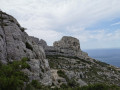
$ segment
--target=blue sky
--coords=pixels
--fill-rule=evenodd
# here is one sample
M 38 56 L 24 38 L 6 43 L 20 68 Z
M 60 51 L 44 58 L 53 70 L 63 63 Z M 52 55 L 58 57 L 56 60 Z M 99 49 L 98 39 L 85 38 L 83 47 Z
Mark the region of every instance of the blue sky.
M 82 49 L 87 49 L 106 48 L 120 48 L 120 0 L 1 0 L 0 3 L 0 8 L 7 13 L 10 14 L 15 17 L 18 21 L 23 27 L 27 28 L 26 32 L 30 35 L 33 36 L 46 40 L 49 45 L 52 45 L 53 41 L 60 40 L 62 36 L 72 36 L 77 38 L 80 40 L 81 48 Z

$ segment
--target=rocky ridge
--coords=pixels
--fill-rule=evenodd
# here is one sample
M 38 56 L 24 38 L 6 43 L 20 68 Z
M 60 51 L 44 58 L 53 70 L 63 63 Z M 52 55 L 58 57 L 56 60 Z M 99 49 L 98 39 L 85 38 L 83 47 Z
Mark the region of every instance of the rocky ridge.
M 80 47 L 80 43 L 78 39 L 69 36 L 65 36 L 59 41 L 54 42 L 53 46 L 48 46 L 46 42 L 43 40 L 39 40 L 39 39 L 32 36 L 27 36 L 29 35 L 25 32 L 25 28 L 21 27 L 20 25 L 15 18 L 10 15 L 9 15 L 4 12 L 0 11 L 0 61 L 5 64 L 16 60 L 20 60 L 25 57 L 30 59 L 26 62 L 30 65 L 31 69 L 23 69 L 23 72 L 27 74 L 31 82 L 33 80 L 37 80 L 40 82 L 45 85 L 50 85 L 59 87 L 64 84 L 74 86 L 78 85 L 81 86 L 88 85 L 86 84 L 100 83 L 115 84 L 120 86 L 120 71 L 115 67 L 102 62 L 100 62 L 96 60 L 89 57 L 87 53 L 83 52 Z
M 59 41 L 55 41 L 53 44 L 53 46 L 48 46 L 46 42 L 45 41 L 41 39 L 39 42 L 39 45 L 43 47 L 45 51 L 46 55 L 59 55 L 66 56 L 70 57 L 68 56 L 76 57 L 80 58 L 85 59 L 89 58 L 88 54 L 84 52 L 80 49 L 80 44 L 78 39 L 70 36 L 63 36 L 61 40 Z
M 42 47 L 38 45 L 37 40 L 39 40 L 39 39 L 29 36 L 28 35 L 24 30 L 26 29 L 20 26 L 20 25 L 15 18 L 10 15 L 9 15 L 4 12 L 0 11 L 0 60 L 2 63 L 6 63 L 11 62 L 15 60 L 20 60 L 25 57 L 29 58 L 31 60 L 29 61 L 28 62 L 31 67 L 31 70 L 25 69 L 26 70 L 22 70 L 29 75 L 30 80 L 34 80 L 35 79 L 41 82 L 46 85 L 51 85 L 52 81 L 51 77 L 50 68 L 43 49 Z
M 54 84 L 58 86 L 63 84 L 64 83 L 75 82 L 82 86 L 89 84 L 98 83 L 102 83 L 113 84 L 120 85 L 120 72 L 117 68 L 113 66 L 96 60 L 88 56 L 88 54 L 84 52 L 80 49 L 80 43 L 78 39 L 70 36 L 63 36 L 61 40 L 53 42 L 53 46 L 48 46 L 44 40 L 40 40 L 39 44 L 42 46 L 45 46 L 42 48 L 44 48 L 46 55 L 50 65 L 52 74 L 53 74 L 54 80 Z M 58 74 L 56 73 L 60 71 L 62 72 L 60 73 L 64 73 L 64 76 L 60 77 L 59 76 L 59 72 Z M 43 45 L 42 43 L 43 41 Z

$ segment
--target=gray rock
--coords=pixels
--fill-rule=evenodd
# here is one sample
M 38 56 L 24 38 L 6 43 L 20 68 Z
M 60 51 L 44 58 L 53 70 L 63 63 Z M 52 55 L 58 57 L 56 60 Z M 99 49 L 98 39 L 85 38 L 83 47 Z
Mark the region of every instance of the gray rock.
M 0 59 L 2 63 L 7 63 L 7 58 L 6 55 L 7 57 L 6 48 L 5 35 L 1 27 L 0 25 Z
M 54 42 L 53 46 L 56 47 L 58 47 L 62 49 L 67 49 L 77 51 L 81 50 L 80 49 L 80 44 L 78 39 L 73 37 L 67 36 L 63 36 L 65 37 L 61 37 L 63 38 L 59 41 Z
M 40 43 L 38 44 L 44 48 L 47 46 L 46 40 L 45 42 L 42 38 L 38 43 Z
M 78 79 L 77 84 L 78 82 L 80 86 L 84 86 L 88 84 L 87 83 L 80 79 Z
M 39 39 L 34 37 L 28 36 L 28 35 L 25 31 L 24 32 L 25 28 L 21 27 L 19 23 L 18 23 L 16 19 L 9 15 L 3 12 L 0 12 L 0 61 L 3 63 L 11 62 L 15 60 L 21 60 L 23 57 L 27 57 L 31 60 L 27 63 L 31 66 L 31 70 L 25 69 L 26 70 L 22 70 L 29 75 L 30 80 L 34 80 L 34 79 L 39 81 L 46 85 L 51 85 L 52 83 L 51 75 L 50 70 L 50 68 L 43 49 L 39 44 Z
M 63 38 L 59 41 L 55 41 L 53 44 L 53 46 L 47 46 L 46 42 L 44 40 L 40 40 L 39 45 L 43 47 L 45 51 L 45 54 L 48 55 L 59 55 L 66 56 L 77 57 L 82 59 L 86 59 L 86 61 L 88 57 L 89 58 L 88 54 L 84 52 L 80 49 L 80 43 L 78 39 L 70 36 L 66 36 L 62 37 Z

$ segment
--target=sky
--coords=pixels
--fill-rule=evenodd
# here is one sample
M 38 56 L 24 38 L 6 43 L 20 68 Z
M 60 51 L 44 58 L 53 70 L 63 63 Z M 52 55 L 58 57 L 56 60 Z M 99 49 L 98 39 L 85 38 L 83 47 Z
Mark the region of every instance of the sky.
M 21 25 L 23 27 L 27 28 L 26 32 L 30 35 L 33 36 L 38 37 L 39 39 L 43 39 L 49 44 L 47 45 L 52 45 L 54 41 L 58 41 L 59 40 L 64 36 L 70 36 L 78 38 L 80 42 L 81 49 L 87 49 L 108 48 L 120 48 L 120 0 L 0 0 L 0 9 L 5 12 L 15 17 Z

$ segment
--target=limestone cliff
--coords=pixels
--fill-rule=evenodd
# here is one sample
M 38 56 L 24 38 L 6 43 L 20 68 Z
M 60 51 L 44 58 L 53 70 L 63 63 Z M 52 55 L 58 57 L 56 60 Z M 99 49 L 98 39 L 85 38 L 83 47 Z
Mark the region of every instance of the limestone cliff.
M 56 55 L 71 56 L 80 58 L 85 59 L 89 58 L 88 54 L 84 52 L 80 49 L 80 43 L 78 39 L 70 36 L 65 36 L 63 37 L 62 38 L 60 41 L 55 41 L 53 44 L 53 46 L 48 46 L 44 40 L 40 40 L 39 43 L 39 45 L 43 47 L 45 51 L 46 55 Z
M 40 41 L 36 38 L 28 36 L 28 35 L 24 30 L 26 29 L 20 26 L 20 25 L 15 18 L 10 15 L 9 15 L 4 12 L 0 11 L 0 60 L 2 63 L 6 63 L 11 62 L 15 60 L 20 60 L 24 57 L 26 57 L 30 59 L 30 61 L 28 61 L 29 65 L 31 66 L 31 70 L 25 69 L 26 70 L 22 70 L 29 75 L 30 80 L 36 79 L 44 84 L 49 85 L 51 85 L 52 82 L 51 77 L 50 70 L 48 62 L 48 60 L 46 59 L 44 51 L 42 47 L 38 45 L 38 41 Z
M 31 81 L 33 80 L 37 80 L 43 84 L 46 85 L 50 85 L 51 87 L 55 86 L 60 87 L 64 84 L 69 85 L 74 87 L 77 86 L 81 86 L 89 84 L 98 83 L 103 83 L 120 85 L 120 72 L 119 68 L 117 68 L 108 64 L 101 62 L 98 61 L 89 57 L 87 53 L 83 52 L 80 47 L 80 43 L 78 39 L 73 37 L 67 36 L 65 36 L 59 41 L 54 42 L 53 46 L 48 46 L 46 42 L 43 40 L 39 40 L 39 39 L 32 36 L 27 36 L 29 35 L 25 32 L 25 28 L 21 27 L 21 26 L 14 17 L 5 13 L 5 12 L 0 11 L 0 61 L 5 64 L 6 64 L 15 60 L 20 60 L 25 57 L 29 59 L 30 60 L 26 62 L 30 65 L 31 69 L 23 69 L 22 71 L 26 73 Z
M 54 84 L 58 86 L 60 86 L 64 83 L 69 85 L 70 82 L 75 83 L 71 85 L 76 85 L 77 82 L 80 85 L 78 86 L 88 85 L 86 84 L 100 83 L 113 84 L 120 85 L 120 71 L 115 67 L 110 65 L 96 60 L 89 57 L 87 53 L 83 52 L 80 48 L 80 45 L 79 40 L 73 37 L 67 36 L 65 36 L 59 41 L 54 42 L 53 46 L 46 46 L 48 45 L 44 43 L 46 42 L 42 40 L 42 42 L 40 39 L 40 45 L 43 46 L 44 46 L 45 52 L 49 61 L 49 62 L 51 69 L 52 74 L 54 79 Z M 63 75 L 59 74 L 62 73 Z M 44 42 L 43 44 L 41 43 Z

